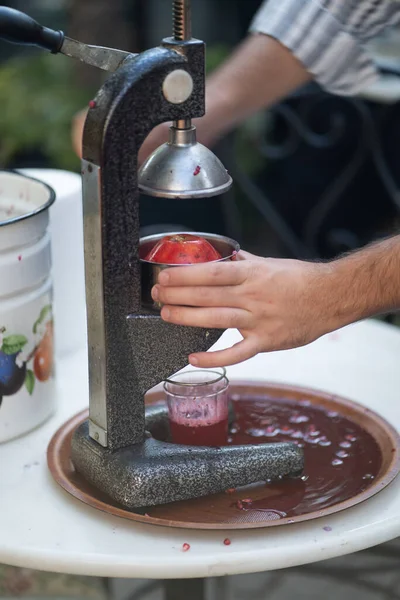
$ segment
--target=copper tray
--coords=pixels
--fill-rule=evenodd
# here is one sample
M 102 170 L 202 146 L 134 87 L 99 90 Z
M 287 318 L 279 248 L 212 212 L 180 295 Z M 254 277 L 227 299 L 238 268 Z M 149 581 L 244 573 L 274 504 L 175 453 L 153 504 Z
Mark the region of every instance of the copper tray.
M 154 507 L 150 509 L 151 515 L 131 512 L 117 504 L 88 483 L 76 472 L 70 459 L 70 447 L 72 435 L 77 426 L 89 417 L 87 409 L 73 417 L 58 430 L 50 442 L 47 455 L 49 468 L 54 478 L 67 492 L 88 505 L 107 513 L 130 520 L 156 525 L 194 529 L 244 529 L 270 527 L 306 521 L 326 516 L 354 506 L 372 497 L 393 481 L 400 469 L 400 437 L 393 427 L 377 414 L 359 404 L 334 395 L 299 387 L 245 381 L 232 383 L 230 387 L 232 394 L 257 394 L 264 393 L 271 397 L 299 400 L 308 400 L 313 404 L 336 412 L 351 419 L 374 437 L 382 452 L 382 463 L 379 473 L 367 489 L 349 499 L 318 511 L 272 521 L 268 514 L 264 517 L 259 514 L 256 520 L 250 516 L 252 511 L 243 514 L 233 506 L 234 496 L 223 493 L 203 498 Z M 146 401 L 150 403 L 163 399 L 163 392 L 148 394 Z

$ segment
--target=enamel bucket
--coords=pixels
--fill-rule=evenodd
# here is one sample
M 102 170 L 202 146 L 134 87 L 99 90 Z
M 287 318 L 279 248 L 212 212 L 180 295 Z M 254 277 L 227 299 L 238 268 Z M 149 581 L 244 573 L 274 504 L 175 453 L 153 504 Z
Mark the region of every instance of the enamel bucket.
M 55 386 L 54 381 L 52 292 L 50 235 L 48 231 L 49 209 L 55 199 L 55 192 L 45 183 L 14 172 L 0 171 L 0 442 L 4 442 L 27 433 L 45 422 L 52 414 L 55 408 Z

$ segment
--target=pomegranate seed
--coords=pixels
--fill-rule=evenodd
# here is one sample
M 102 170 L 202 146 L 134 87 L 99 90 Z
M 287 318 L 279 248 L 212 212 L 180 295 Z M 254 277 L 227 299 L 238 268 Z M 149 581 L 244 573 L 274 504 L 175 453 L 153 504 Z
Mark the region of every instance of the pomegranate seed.
M 237 508 L 241 510 L 243 509 L 243 504 L 239 499 L 236 503 Z
M 96 107 L 96 102 L 93 100 L 92 99 L 89 103 L 89 108 L 93 109 L 94 108 Z
M 182 551 L 185 552 L 189 551 L 190 549 L 190 545 L 188 543 L 184 543 L 182 547 Z
M 195 176 L 199 175 L 200 171 L 201 171 L 201 167 L 199 166 L 197 166 L 193 174 Z
M 230 539 L 226 538 L 223 543 L 225 543 L 223 544 L 227 546 L 231 545 L 231 543 Z
M 236 489 L 235 491 L 235 488 L 230 488 L 226 490 L 225 493 L 227 494 L 231 494 L 235 493 Z
M 248 498 L 244 499 L 243 499 L 240 501 L 244 504 L 251 504 L 253 502 L 252 499 Z
M 22 256 L 20 254 L 18 257 L 18 261 L 21 261 L 22 260 Z

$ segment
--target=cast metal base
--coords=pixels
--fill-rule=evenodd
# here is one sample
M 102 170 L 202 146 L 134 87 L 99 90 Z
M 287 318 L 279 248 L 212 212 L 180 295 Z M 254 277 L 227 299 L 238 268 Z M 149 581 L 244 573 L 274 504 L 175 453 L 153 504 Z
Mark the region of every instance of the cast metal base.
M 71 455 L 75 468 L 92 484 L 124 507 L 131 509 L 152 506 L 204 496 L 260 481 L 273 480 L 283 476 L 295 476 L 301 474 L 304 464 L 303 450 L 294 444 L 288 443 L 277 443 L 258 445 L 232 446 L 217 448 L 176 445 L 163 440 L 167 440 L 169 435 L 167 412 L 163 406 L 146 408 L 146 436 L 143 443 L 115 451 L 104 448 L 89 437 L 88 421 L 84 422 L 76 431 L 73 437 Z

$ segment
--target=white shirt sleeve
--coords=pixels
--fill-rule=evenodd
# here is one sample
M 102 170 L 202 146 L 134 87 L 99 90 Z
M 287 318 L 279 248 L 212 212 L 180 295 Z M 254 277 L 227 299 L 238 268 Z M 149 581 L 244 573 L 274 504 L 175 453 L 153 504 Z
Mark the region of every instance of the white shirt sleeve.
M 251 32 L 266 34 L 278 40 L 298 58 L 321 86 L 330 92 L 343 95 L 356 95 L 376 80 L 378 74 L 375 66 L 365 47 L 366 42 L 377 35 L 385 28 L 400 22 L 400 0 L 266 0 L 257 13 L 250 28 Z

